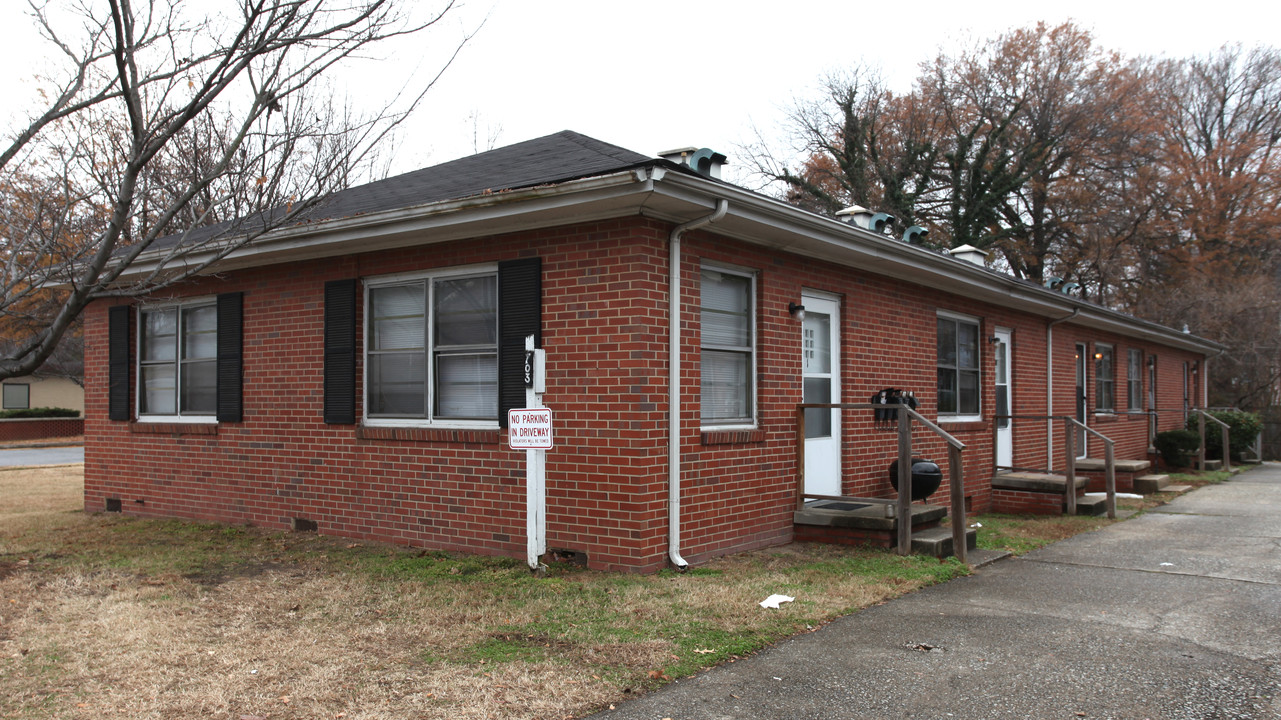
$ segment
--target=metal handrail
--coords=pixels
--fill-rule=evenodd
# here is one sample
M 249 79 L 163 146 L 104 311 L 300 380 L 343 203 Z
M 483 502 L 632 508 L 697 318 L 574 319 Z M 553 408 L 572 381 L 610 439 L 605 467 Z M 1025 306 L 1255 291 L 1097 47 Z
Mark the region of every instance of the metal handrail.
M 1075 428 L 1079 428 L 1104 441 L 1105 447 L 1105 484 L 1107 517 L 1115 520 L 1115 470 L 1114 441 L 1070 416 L 1020 415 L 995 415 L 992 420 L 997 421 L 1004 419 L 1047 421 L 1064 420 L 1065 473 L 1066 477 L 1064 492 L 1065 514 L 1076 515 L 1076 437 Z M 1052 466 L 1048 471 L 1053 472 Z
M 966 521 L 965 512 L 962 458 L 961 454 L 966 445 L 906 405 L 899 404 L 843 403 L 835 404 L 804 403 L 796 405 L 797 431 L 797 510 L 803 509 L 805 497 L 820 497 L 825 499 L 869 501 L 865 498 L 805 495 L 805 409 L 865 410 L 896 410 L 898 429 L 898 498 L 896 503 L 897 553 L 906 556 L 911 551 L 911 457 L 911 424 L 914 419 L 943 439 L 949 445 L 949 482 L 951 529 L 955 556 L 963 563 L 967 563 Z
M 1229 437 L 1230 425 L 1220 420 L 1202 409 L 1193 408 L 1189 411 L 1198 416 L 1199 443 L 1198 456 L 1198 466 L 1201 472 L 1206 472 L 1205 450 L 1206 446 L 1206 435 L 1205 422 L 1207 418 L 1220 426 L 1223 458 L 1223 469 L 1231 471 Z
M 1075 437 L 1074 428 L 1084 430 L 1102 440 L 1105 445 L 1105 486 L 1106 500 L 1105 505 L 1108 519 L 1116 519 L 1116 511 L 1115 494 L 1116 494 L 1114 441 L 1110 438 L 1069 416 L 1064 416 L 1067 435 L 1070 439 Z M 1071 513 L 1075 514 L 1075 486 L 1074 471 L 1069 478 L 1069 484 L 1073 485 L 1069 492 L 1071 498 Z M 1075 471 L 1075 450 L 1069 445 L 1068 461 Z
M 947 442 L 950 446 L 963 451 L 967 445 L 957 439 L 937 425 L 909 407 L 905 406 L 899 406 L 907 411 L 909 415 L 924 425 Z

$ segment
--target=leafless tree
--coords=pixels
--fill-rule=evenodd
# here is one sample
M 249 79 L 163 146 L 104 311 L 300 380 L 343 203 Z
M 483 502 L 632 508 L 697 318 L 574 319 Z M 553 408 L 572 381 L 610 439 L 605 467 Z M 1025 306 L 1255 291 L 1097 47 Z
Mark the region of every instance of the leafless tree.
M 333 99 L 323 85 L 336 67 L 394 39 L 417 35 L 439 24 L 454 8 L 454 0 L 442 0 L 428 12 L 400 0 L 224 0 L 216 5 L 180 0 L 99 0 L 63 8 L 45 0 L 29 0 L 34 27 L 59 53 L 61 75 L 46 80 L 42 103 L 0 144 L 0 330 L 10 346 L 0 362 L 0 378 L 28 374 L 49 358 L 87 304 L 97 298 L 141 295 L 204 272 L 238 247 L 313 210 L 326 194 L 346 186 L 368 169 L 381 141 L 406 119 L 471 36 L 451 39 L 446 59 L 432 76 L 413 81 L 378 109 L 357 111 Z
M 844 72 L 830 74 L 821 80 L 818 98 L 797 100 L 788 112 L 786 126 L 792 154 L 800 159 L 793 163 L 758 135 L 754 142 L 739 149 L 751 173 L 778 189 L 787 201 L 817 212 L 831 214 L 852 204 L 889 212 L 901 223 L 914 225 L 920 200 L 933 184 L 933 166 L 939 155 L 938 130 L 939 114 L 915 95 L 897 96 L 887 89 L 876 68 L 860 66 Z

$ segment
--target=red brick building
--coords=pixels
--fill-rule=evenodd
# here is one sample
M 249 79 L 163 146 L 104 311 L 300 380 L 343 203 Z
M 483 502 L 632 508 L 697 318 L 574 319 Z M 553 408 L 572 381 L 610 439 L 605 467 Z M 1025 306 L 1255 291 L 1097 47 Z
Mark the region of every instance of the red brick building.
M 1045 420 L 993 421 L 995 416 L 1075 415 L 1116 441 L 1118 458 L 1146 459 L 1154 407 L 1162 429 L 1181 425 L 1183 407 L 1202 406 L 1208 361 L 1220 347 L 863 227 L 879 218 L 824 218 L 716 179 L 716 155 L 701 150 L 681 162 L 646 157 L 568 131 L 339 193 L 306 223 L 278 231 L 232 253 L 208 277 L 132 301 L 98 301 L 86 312 L 86 509 L 292 528 L 434 548 L 520 556 L 526 549 L 525 452 L 508 448 L 506 410 L 524 406 L 524 336 L 532 333 L 546 353 L 546 405 L 554 412 L 555 446 L 546 455 L 546 543 L 585 556 L 592 567 L 643 571 L 792 540 L 797 478 L 796 405 L 801 402 L 866 402 L 883 388 L 911 391 L 922 413 L 963 441 L 966 500 L 975 511 L 990 508 L 996 466 L 1051 470 L 1064 465 L 1062 431 Z M 896 454 L 895 433 L 877 426 L 871 412 L 818 412 L 807 420 L 807 490 L 820 494 L 889 496 L 886 467 Z M 922 431 L 914 453 L 946 463 L 942 443 Z M 671 312 L 678 315 L 676 370 L 671 363 Z

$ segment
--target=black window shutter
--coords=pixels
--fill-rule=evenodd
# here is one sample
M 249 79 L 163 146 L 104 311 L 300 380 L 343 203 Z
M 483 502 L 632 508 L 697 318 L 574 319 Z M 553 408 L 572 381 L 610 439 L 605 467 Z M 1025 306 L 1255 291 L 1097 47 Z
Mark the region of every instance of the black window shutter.
M 535 337 L 535 347 L 541 347 L 541 257 L 499 262 L 499 419 L 500 427 L 506 427 L 509 409 L 525 407 L 524 363 L 525 338 L 532 333 Z
M 356 305 L 357 281 L 353 279 L 326 282 L 324 295 L 324 422 L 332 424 L 355 424 L 356 358 Z
M 131 419 L 130 374 L 130 318 L 132 314 L 132 306 L 118 305 L 110 308 L 108 312 L 108 401 L 108 418 L 113 421 L 127 421 Z
M 242 370 L 243 366 L 243 292 L 220 294 L 217 298 L 217 421 L 222 422 L 241 422 L 243 414 Z

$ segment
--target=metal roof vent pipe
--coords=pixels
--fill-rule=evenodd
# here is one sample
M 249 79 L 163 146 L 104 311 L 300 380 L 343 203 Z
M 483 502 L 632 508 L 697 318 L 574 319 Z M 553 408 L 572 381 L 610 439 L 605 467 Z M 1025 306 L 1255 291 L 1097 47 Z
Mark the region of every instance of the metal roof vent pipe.
M 972 263 L 981 266 L 986 266 L 986 262 L 988 257 L 988 253 L 978 248 L 968 244 L 952 249 L 948 252 L 952 257 Z
M 929 233 L 928 229 L 922 227 L 917 225 L 912 225 L 905 230 L 902 236 L 902 242 L 913 245 L 919 245 L 923 243 L 924 239 Z
M 727 163 L 727 156 L 708 148 L 694 148 L 693 146 L 660 152 L 659 156 L 666 160 L 689 167 L 705 177 L 720 179 L 723 166 Z
M 866 229 L 870 229 L 874 214 L 869 210 L 861 206 L 855 205 L 842 209 L 836 213 L 837 219 L 848 224 Z
M 883 212 L 875 213 L 861 206 L 855 205 L 836 212 L 836 218 L 848 224 L 867 229 L 878 234 L 885 234 L 897 219 L 893 216 Z

